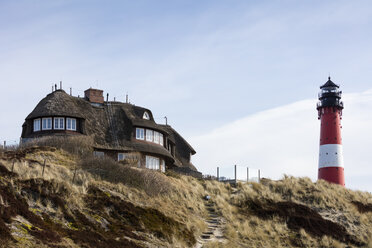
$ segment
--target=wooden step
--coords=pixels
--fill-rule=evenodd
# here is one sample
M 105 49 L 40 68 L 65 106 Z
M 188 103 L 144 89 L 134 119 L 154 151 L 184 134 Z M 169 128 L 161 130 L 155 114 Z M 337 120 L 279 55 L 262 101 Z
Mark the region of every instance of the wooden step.
M 201 238 L 204 239 L 210 239 L 210 235 L 201 235 Z

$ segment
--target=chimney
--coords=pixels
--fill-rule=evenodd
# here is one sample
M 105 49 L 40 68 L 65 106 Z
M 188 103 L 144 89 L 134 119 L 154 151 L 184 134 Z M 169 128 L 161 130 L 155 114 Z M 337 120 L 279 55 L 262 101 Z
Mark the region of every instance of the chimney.
M 84 92 L 86 100 L 87 100 L 92 103 L 104 104 L 103 90 L 95 89 L 90 88 L 90 89 L 85 90 Z
M 62 90 L 62 81 L 60 81 L 60 90 Z
M 70 96 L 72 96 L 72 87 L 70 87 Z

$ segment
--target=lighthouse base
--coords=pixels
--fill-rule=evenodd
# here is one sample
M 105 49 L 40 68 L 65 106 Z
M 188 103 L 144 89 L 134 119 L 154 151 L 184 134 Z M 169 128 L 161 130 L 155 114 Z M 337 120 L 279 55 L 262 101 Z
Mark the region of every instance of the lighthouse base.
M 343 186 L 345 186 L 344 172 L 344 168 L 342 167 L 323 167 L 318 170 L 318 180 L 321 179 L 325 180 L 331 183 L 339 184 Z

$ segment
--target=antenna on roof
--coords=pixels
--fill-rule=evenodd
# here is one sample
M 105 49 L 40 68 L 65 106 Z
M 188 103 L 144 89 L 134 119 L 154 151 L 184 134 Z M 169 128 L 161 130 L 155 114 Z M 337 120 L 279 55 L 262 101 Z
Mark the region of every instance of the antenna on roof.
M 72 87 L 70 87 L 70 96 L 72 96 Z
M 168 125 L 167 120 L 167 116 L 163 117 L 165 118 L 166 125 Z
M 106 102 L 108 102 L 109 94 L 110 93 L 107 93 L 107 97 Z
M 52 84 L 52 92 L 54 92 L 54 86 Z
M 128 93 L 127 91 L 126 98 L 126 103 L 130 102 L 129 101 L 128 97 Z
M 62 81 L 60 81 L 60 88 L 62 91 Z

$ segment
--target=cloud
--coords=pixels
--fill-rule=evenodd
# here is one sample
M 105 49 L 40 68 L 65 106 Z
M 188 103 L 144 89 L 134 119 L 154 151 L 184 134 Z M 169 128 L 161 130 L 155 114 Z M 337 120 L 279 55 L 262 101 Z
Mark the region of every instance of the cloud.
M 232 168 L 234 164 L 247 167 L 261 169 L 263 177 L 278 179 L 284 174 L 302 177 L 307 176 L 315 181 L 317 177 L 320 123 L 317 119 L 316 100 L 304 100 L 287 105 L 254 114 L 215 129 L 204 135 L 194 137 L 190 139 L 197 152 L 193 159 L 193 163 L 204 173 L 216 174 L 216 167 Z M 342 123 L 343 127 L 342 131 L 344 151 L 346 185 L 350 188 L 371 191 L 372 187 L 372 166 L 370 166 L 372 159 L 372 134 L 371 130 L 372 124 L 372 90 L 353 94 L 347 94 L 343 97 L 345 104 Z

